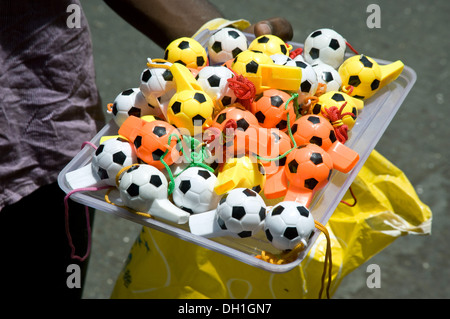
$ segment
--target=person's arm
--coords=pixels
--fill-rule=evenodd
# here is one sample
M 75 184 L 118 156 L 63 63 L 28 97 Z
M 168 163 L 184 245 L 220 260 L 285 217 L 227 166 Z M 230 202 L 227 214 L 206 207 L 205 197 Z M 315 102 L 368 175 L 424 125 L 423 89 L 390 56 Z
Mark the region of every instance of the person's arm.
M 173 40 L 184 36 L 190 37 L 202 26 L 207 22 L 215 18 L 223 17 L 223 14 L 212 4 L 206 0 L 104 0 L 113 10 L 125 20 L 152 40 L 161 47 L 164 48 Z M 258 22 L 244 31 L 253 33 L 257 36 L 264 34 L 273 34 L 278 36 L 285 41 L 291 40 L 293 36 L 292 26 L 286 19 L 277 17 Z
M 184 36 L 189 37 L 193 35 L 204 23 L 214 18 L 223 17 L 222 13 L 213 5 L 209 2 L 205 0 L 155 0 L 151 1 L 145 0 L 105 0 L 105 3 L 111 7 L 117 14 L 160 46 L 164 48 L 173 40 Z

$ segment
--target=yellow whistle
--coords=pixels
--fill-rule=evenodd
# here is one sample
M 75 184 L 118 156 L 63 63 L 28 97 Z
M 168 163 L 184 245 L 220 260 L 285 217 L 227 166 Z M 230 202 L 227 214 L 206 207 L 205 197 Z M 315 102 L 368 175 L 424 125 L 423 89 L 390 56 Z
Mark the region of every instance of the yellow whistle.
M 100 138 L 99 145 L 103 144 L 106 141 L 110 139 L 115 139 L 120 138 L 124 140 L 128 140 L 126 138 L 120 135 L 112 135 L 110 136 L 103 136 Z
M 302 73 L 300 68 L 291 66 L 279 65 L 275 64 L 269 56 L 259 51 L 246 50 L 240 53 L 232 62 L 231 67 L 235 72 L 243 76 L 252 82 L 255 86 L 256 94 L 258 94 L 265 90 L 270 88 L 288 91 L 298 92 L 301 82 Z
M 343 107 L 341 114 L 351 112 L 349 113 L 353 113 L 353 116 L 348 115 L 344 115 L 342 118 L 343 123 L 347 125 L 350 130 L 354 125 L 359 112 L 363 109 L 364 105 L 364 101 L 353 97 L 343 92 L 335 91 L 329 91 L 319 97 L 317 102 L 308 112 L 312 114 L 321 115 L 323 111 L 325 111 L 331 107 L 335 106 L 339 109 Z
M 167 118 L 168 122 L 178 128 L 182 134 L 194 135 L 199 134 L 211 124 L 214 110 L 214 102 L 203 90 L 187 67 L 178 63 L 173 63 L 170 69 L 176 84 L 176 92 L 172 97 L 169 102 L 167 110 Z
M 287 91 L 297 92 L 300 87 L 302 75 L 301 69 L 297 67 L 280 65 L 274 64 L 269 65 L 267 64 L 260 64 L 257 72 L 255 76 L 251 75 L 247 75 L 247 78 L 255 85 L 257 94 L 263 91 L 271 88 L 280 90 Z
M 243 157 L 229 159 L 223 166 L 222 170 L 218 174 L 216 183 L 214 189 L 216 193 L 220 195 L 228 192 L 235 188 L 241 187 L 252 189 L 259 193 L 264 187 L 266 178 L 263 166 L 260 162 L 255 159 L 251 160 L 248 156 L 241 156 Z
M 381 75 L 381 80 L 380 87 L 383 87 L 388 84 L 396 80 L 401 73 L 402 73 L 404 66 L 403 62 L 399 60 L 392 63 L 385 65 L 380 65 Z
M 173 63 L 169 69 L 173 76 L 174 80 L 176 84 L 176 93 L 178 93 L 187 90 L 194 90 L 203 91 L 202 87 L 198 83 L 193 75 L 188 68 L 183 65 L 179 63 Z
M 344 92 L 356 98 L 362 99 L 366 99 L 372 96 L 382 88 L 396 79 L 401 73 L 403 71 L 404 65 L 400 60 L 386 65 L 380 65 L 373 59 L 365 55 L 355 55 L 344 61 L 338 70 L 342 80 L 342 87 Z

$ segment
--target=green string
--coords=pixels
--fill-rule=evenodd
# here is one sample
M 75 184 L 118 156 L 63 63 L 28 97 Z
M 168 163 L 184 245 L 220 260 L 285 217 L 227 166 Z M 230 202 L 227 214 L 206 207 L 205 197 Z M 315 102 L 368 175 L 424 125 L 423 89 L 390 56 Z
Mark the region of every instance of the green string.
M 170 182 L 169 180 L 168 189 L 168 193 L 169 195 L 173 193 L 175 185 L 174 178 L 169 166 L 164 160 L 164 158 L 168 152 L 169 150 L 168 148 L 160 158 L 161 163 L 163 164 L 169 176 Z
M 164 160 L 164 158 L 170 150 L 168 148 L 160 158 L 160 160 L 164 166 L 169 176 L 170 181 L 168 187 L 168 193 L 169 195 L 173 193 L 175 185 L 174 179 L 182 173 L 187 169 L 191 167 L 201 167 L 207 170 L 214 174 L 214 169 L 207 165 L 203 163 L 207 155 L 205 150 L 205 146 L 197 139 L 190 136 L 184 135 L 183 139 L 175 133 L 171 133 L 168 138 L 168 143 L 170 146 L 170 142 L 174 136 L 175 137 L 182 153 L 185 158 L 190 164 L 174 177 L 171 170 L 168 164 Z M 189 145 L 190 143 L 191 154 L 190 159 L 187 155 L 183 146 L 182 140 L 186 140 Z M 200 146 L 201 150 L 198 152 L 193 151 Z
M 291 130 L 290 119 L 290 112 L 288 112 L 287 115 L 287 120 L 288 134 L 294 146 L 283 154 L 273 158 L 267 158 L 257 155 L 255 155 L 257 159 L 265 161 L 274 161 L 279 160 L 285 157 L 291 152 L 295 149 L 297 148 L 297 144 L 294 138 Z M 286 101 L 285 105 L 285 109 L 286 111 L 290 102 L 298 97 L 298 93 L 292 93 L 290 98 Z
M 206 169 L 212 173 L 214 173 L 214 170 L 209 166 L 203 163 L 207 156 L 206 149 L 205 151 L 206 146 L 202 144 L 199 140 L 193 137 L 187 135 L 182 138 L 190 145 L 191 152 L 191 156 L 190 160 L 185 154 L 185 156 L 190 164 L 178 174 L 177 175 L 177 176 L 184 172 L 187 169 L 191 167 L 201 167 L 205 169 Z M 196 152 L 194 150 L 198 148 L 199 147 L 201 147 L 200 151 Z M 184 150 L 182 146 L 181 145 L 181 149 L 184 154 Z
M 292 142 L 294 146 L 293 147 L 289 152 L 298 147 L 292 133 L 291 129 L 290 120 L 290 116 L 288 111 L 287 116 L 288 132 Z M 298 98 L 298 93 L 294 93 L 290 96 L 292 97 L 288 99 L 285 105 L 285 109 L 287 110 L 288 106 L 289 103 L 294 99 Z

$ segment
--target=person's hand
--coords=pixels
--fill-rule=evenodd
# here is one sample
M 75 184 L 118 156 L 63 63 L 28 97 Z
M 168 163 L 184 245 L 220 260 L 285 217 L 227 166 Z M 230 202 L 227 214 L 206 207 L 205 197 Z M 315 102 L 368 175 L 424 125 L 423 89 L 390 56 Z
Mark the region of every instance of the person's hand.
M 270 19 L 259 21 L 243 31 L 250 33 L 254 33 L 257 38 L 262 35 L 269 34 L 275 35 L 279 37 L 284 41 L 288 41 L 292 40 L 293 36 L 293 30 L 292 26 L 289 21 L 284 18 L 280 17 L 275 17 Z

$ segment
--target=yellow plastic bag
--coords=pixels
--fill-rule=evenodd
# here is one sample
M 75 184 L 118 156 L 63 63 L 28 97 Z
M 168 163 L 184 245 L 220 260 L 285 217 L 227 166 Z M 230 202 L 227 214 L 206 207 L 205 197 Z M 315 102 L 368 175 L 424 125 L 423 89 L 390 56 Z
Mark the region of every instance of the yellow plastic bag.
M 287 273 L 275 274 L 251 266 L 221 254 L 152 229 L 144 227 L 133 246 L 113 291 L 112 298 L 249 298 L 253 299 L 274 298 L 317 298 L 321 289 L 323 269 L 327 242 L 325 236 L 321 234 L 301 264 Z M 409 234 L 426 235 L 431 233 L 432 214 L 428 206 L 421 202 L 412 186 L 402 171 L 374 150 L 351 186 L 358 202 L 353 207 L 343 204 L 339 204 L 326 226 L 330 236 L 333 263 L 330 296 L 334 293 L 344 277 L 391 243 L 400 236 Z M 352 202 L 352 196 L 348 191 L 343 200 Z

